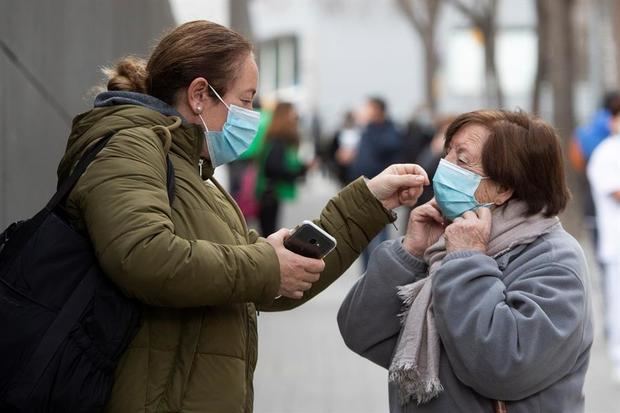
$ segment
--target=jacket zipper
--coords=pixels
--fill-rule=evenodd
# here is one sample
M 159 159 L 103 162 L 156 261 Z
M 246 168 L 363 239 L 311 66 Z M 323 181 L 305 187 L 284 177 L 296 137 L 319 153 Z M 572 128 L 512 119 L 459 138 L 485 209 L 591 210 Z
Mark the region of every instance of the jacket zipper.
M 198 163 L 199 170 L 199 174 L 202 180 L 203 163 L 204 163 L 203 159 L 200 159 Z

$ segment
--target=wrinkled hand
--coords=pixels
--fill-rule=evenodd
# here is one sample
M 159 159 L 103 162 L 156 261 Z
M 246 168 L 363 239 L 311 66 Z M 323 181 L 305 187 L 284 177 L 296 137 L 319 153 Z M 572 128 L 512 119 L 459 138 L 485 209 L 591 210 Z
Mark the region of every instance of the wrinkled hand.
M 448 225 L 445 230 L 446 248 L 448 252 L 462 251 L 466 250 L 471 251 L 480 251 L 486 254 L 488 243 L 490 238 L 492 223 L 492 217 L 490 209 L 482 206 L 474 211 L 466 211 L 463 216 L 455 219 L 452 224 Z
M 289 298 L 300 299 L 303 297 L 303 293 L 311 288 L 313 283 L 317 282 L 320 277 L 320 273 L 324 270 L 325 264 L 323 260 L 319 259 L 308 258 L 294 253 L 284 247 L 283 242 L 289 235 L 289 229 L 282 229 L 267 237 L 267 241 L 273 246 L 279 261 L 281 282 L 278 294 Z
M 438 241 L 440 237 L 444 232 L 446 223 L 434 198 L 431 201 L 416 208 L 410 213 L 406 234 L 403 241 L 403 247 L 411 254 L 421 259 L 426 249 Z
M 424 185 L 429 185 L 428 177 L 423 168 L 415 164 L 394 164 L 385 169 L 385 170 L 367 182 L 367 185 L 372 194 L 383 204 L 384 208 L 390 210 L 402 205 L 413 206 L 422 193 Z

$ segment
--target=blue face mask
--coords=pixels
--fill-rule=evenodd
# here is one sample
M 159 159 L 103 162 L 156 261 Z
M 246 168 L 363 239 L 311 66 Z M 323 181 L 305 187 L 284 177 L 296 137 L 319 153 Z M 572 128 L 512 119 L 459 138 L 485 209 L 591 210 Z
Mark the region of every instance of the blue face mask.
M 433 178 L 433 188 L 436 201 L 443 215 L 451 221 L 468 211 L 481 207 L 486 207 L 494 204 L 493 203 L 481 204 L 477 201 L 474 195 L 482 179 L 487 179 L 475 173 L 460 167 L 442 158 Z
M 257 133 L 260 120 L 260 113 L 255 111 L 246 109 L 233 104 L 229 105 L 225 103 L 218 93 L 209 84 L 209 86 L 220 100 L 228 109 L 228 115 L 221 131 L 209 131 L 206 124 L 200 113 L 199 116 L 205 128 L 205 137 L 212 165 L 215 167 L 228 163 L 236 159 L 247 150 Z

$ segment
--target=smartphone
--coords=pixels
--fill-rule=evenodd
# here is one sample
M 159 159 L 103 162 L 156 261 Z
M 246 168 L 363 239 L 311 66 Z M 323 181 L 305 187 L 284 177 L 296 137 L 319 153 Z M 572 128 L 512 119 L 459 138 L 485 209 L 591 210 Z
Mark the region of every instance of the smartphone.
M 329 234 L 324 230 L 309 220 L 304 220 L 302 223 L 292 230 L 290 236 L 284 240 L 284 246 L 291 251 L 307 257 L 321 259 L 335 249 L 336 245 L 336 239 Z

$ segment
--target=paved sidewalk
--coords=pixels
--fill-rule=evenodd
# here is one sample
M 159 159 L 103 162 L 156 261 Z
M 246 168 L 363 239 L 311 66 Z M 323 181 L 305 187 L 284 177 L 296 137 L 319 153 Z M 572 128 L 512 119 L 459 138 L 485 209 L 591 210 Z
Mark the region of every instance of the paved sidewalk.
M 286 313 L 261 313 L 259 317 L 259 361 L 255 379 L 255 413 L 376 413 L 387 412 L 387 379 L 386 371 L 351 352 L 345 346 L 339 334 L 336 322 L 336 314 L 342 300 L 359 275 L 359 260 L 333 285 L 314 300 L 300 308 Z M 620 413 L 620 386 L 612 383 L 601 331 L 602 324 L 598 286 L 595 278 L 595 307 L 597 332 L 586 387 L 586 413 Z M 290 227 L 304 219 L 316 217 L 325 203 L 336 190 L 335 184 L 315 173 L 300 189 L 300 198 L 293 204 L 285 206 L 282 224 Z

